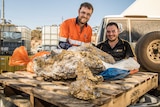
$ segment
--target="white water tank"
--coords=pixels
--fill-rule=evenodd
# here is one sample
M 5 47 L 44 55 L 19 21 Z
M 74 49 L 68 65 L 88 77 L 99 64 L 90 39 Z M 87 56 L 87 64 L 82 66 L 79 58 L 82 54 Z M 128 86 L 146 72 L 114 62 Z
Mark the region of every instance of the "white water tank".
M 42 47 L 54 47 L 55 45 L 55 48 L 58 44 L 59 36 L 59 26 L 55 25 L 46 25 L 42 27 Z

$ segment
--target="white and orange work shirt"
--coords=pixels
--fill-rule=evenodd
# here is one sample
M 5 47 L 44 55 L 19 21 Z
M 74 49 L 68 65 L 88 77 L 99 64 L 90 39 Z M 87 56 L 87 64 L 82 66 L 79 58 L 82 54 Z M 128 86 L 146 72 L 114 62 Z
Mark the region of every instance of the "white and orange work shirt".
M 91 42 L 92 30 L 91 28 L 87 23 L 84 27 L 82 31 L 81 31 L 80 27 L 77 22 L 77 18 L 70 18 L 72 19 L 65 20 L 60 26 L 59 41 L 66 42 L 67 42 L 72 45 L 77 46 L 81 45 L 85 43 L 89 43 Z

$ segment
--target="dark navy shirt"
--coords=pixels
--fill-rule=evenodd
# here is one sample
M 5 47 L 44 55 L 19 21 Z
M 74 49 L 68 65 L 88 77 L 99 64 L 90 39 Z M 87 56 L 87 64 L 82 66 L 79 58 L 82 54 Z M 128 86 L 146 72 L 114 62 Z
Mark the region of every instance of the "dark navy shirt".
M 126 41 L 119 38 L 119 40 L 117 44 L 116 44 L 114 48 L 111 48 L 109 44 L 108 45 L 108 40 L 106 40 L 106 41 L 101 43 L 96 46 L 98 48 L 104 51 L 104 52 L 108 52 L 107 53 L 112 55 L 114 57 L 115 61 L 119 61 L 123 59 L 131 57 L 135 57 L 135 55 L 129 43 Z

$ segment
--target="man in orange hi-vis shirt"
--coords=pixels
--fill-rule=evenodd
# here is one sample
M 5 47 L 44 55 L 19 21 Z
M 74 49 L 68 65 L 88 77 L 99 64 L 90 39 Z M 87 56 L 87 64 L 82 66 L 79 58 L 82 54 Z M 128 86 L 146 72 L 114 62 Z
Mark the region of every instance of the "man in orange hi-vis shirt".
M 71 18 L 66 20 L 60 25 L 59 42 L 59 48 L 66 49 L 67 49 L 72 46 L 79 46 L 85 43 L 89 43 L 91 42 L 92 30 L 91 26 L 86 23 L 89 21 L 89 20 L 93 12 L 93 7 L 90 3 L 86 2 L 85 2 L 81 4 L 78 11 L 78 17 L 74 18 Z

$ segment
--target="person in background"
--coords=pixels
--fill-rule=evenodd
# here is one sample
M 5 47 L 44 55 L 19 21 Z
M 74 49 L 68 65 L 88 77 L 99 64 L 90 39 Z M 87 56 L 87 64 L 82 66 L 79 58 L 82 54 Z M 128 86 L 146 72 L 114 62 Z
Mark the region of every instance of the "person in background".
M 103 42 L 97 45 L 96 47 L 112 55 L 115 60 L 115 61 L 119 61 L 123 59 L 130 58 L 128 57 L 133 57 L 136 61 L 136 57 L 134 52 L 130 44 L 126 41 L 120 38 L 119 35 L 120 31 L 117 23 L 113 22 L 111 22 L 107 24 L 106 29 L 106 39 L 107 37 L 106 41 Z
M 66 20 L 60 25 L 59 40 L 59 45 L 58 47 L 63 49 L 67 49 L 72 46 L 79 46 L 85 43 L 89 43 L 91 42 L 92 30 L 91 26 L 86 23 L 89 21 L 89 20 L 92 14 L 94 9 L 93 8 L 92 4 L 88 3 L 89 2 L 85 2 L 81 4 L 78 11 L 78 16 L 75 18 L 71 18 Z

